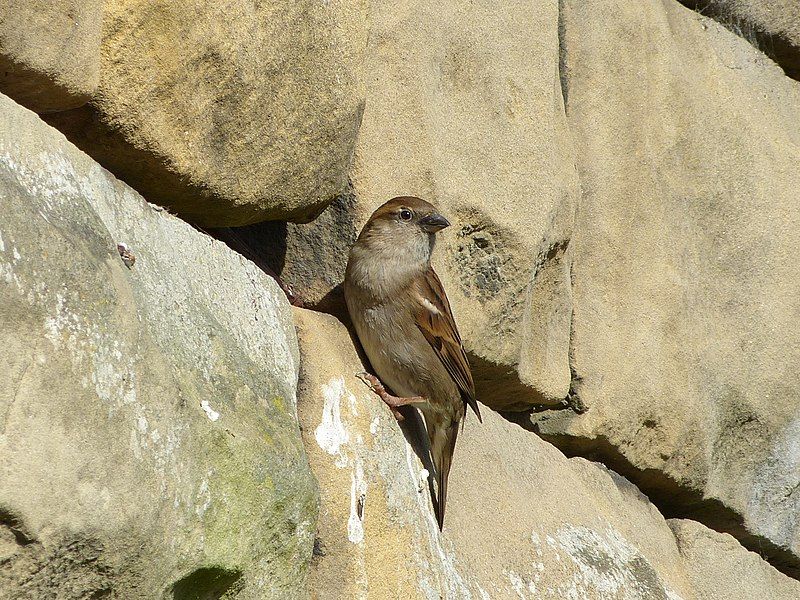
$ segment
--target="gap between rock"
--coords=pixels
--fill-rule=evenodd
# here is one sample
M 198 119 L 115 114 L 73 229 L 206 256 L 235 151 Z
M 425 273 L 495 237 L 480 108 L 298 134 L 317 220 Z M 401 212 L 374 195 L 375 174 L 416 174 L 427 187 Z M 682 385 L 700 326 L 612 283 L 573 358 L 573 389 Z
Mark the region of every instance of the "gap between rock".
M 754 534 L 746 529 L 741 516 L 718 500 L 703 497 L 700 492 L 683 486 L 663 472 L 656 469 L 642 469 L 634 465 L 603 435 L 593 439 L 565 435 L 542 434 L 529 418 L 530 412 L 501 412 L 504 418 L 537 435 L 557 448 L 568 457 L 579 457 L 599 463 L 629 480 L 647 497 L 665 518 L 691 519 L 717 531 L 730 534 L 749 550 L 754 552 L 778 570 L 790 577 L 800 580 L 800 562 L 792 553 L 778 546 L 766 538 Z
M 703 498 L 701 493 L 683 486 L 657 469 L 641 469 L 635 466 L 604 437 L 592 439 L 563 435 L 541 434 L 528 417 L 533 412 L 569 410 L 578 414 L 583 411 L 575 408 L 581 405 L 579 398 L 568 397 L 561 408 L 550 406 L 539 406 L 520 412 L 501 410 L 496 411 L 507 420 L 535 434 L 558 449 L 568 457 L 579 457 L 599 463 L 629 480 L 647 497 L 665 518 L 691 519 L 717 531 L 730 534 L 746 548 L 756 553 L 778 570 L 790 577 L 800 580 L 800 563 L 794 555 L 765 538 L 751 533 L 744 526 L 742 517 L 718 500 Z M 260 259 L 258 251 L 236 236 L 236 229 L 227 228 L 204 231 L 254 263 L 266 273 L 278 281 L 292 304 L 297 304 L 297 296 L 283 284 L 265 260 Z M 531 392 L 510 369 L 486 368 L 488 366 L 471 354 L 470 361 L 477 372 L 498 377 L 494 384 L 497 389 Z M 334 316 L 350 328 L 349 319 L 341 301 L 329 305 L 305 306 L 306 309 Z M 358 354 L 365 360 L 361 349 L 357 347 Z M 573 369 L 573 381 L 577 377 Z
M 744 18 L 731 14 L 730 8 L 715 0 L 675 0 L 680 4 L 698 13 L 715 21 L 738 36 L 746 40 L 752 45 L 765 54 L 783 69 L 788 77 L 800 81 L 800 48 L 789 39 L 777 33 L 771 33 L 759 28 L 758 24 Z

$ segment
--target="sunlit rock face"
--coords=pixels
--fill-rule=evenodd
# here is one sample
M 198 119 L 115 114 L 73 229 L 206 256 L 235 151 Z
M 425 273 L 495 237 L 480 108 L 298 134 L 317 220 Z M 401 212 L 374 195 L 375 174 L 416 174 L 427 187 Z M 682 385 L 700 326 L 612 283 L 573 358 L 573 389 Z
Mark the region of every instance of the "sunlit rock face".
M 64 0 L 12 2 L 0 10 L 0 93 L 0 183 L 0 565 L 0 588 L 21 597 L 220 598 L 685 598 L 737 600 L 800 598 L 800 391 L 798 387 L 800 296 L 800 91 L 793 65 L 800 17 L 793 1 L 564 0 L 499 2 L 347 0 L 253 3 Z M 373 209 L 395 195 L 425 197 L 453 223 L 439 234 L 433 261 L 448 294 L 472 369 L 486 422 L 468 420 L 456 447 L 444 533 L 435 527 L 427 487 L 431 475 L 412 413 L 402 426 L 354 375 L 364 368 L 348 323 L 340 286 L 350 246 Z
M 302 595 L 314 537 L 317 495 L 297 431 L 294 405 L 299 352 L 288 304 L 276 283 L 231 250 L 152 206 L 26 110 L 0 97 L 0 345 L 0 557 L 0 596 L 7 598 L 196 598 L 233 594 L 238 598 L 287 598 Z

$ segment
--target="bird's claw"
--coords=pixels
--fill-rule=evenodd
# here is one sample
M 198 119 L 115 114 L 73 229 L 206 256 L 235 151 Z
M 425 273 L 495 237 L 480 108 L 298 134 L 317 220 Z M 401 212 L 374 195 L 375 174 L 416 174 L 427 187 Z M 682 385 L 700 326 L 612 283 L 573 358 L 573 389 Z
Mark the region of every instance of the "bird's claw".
M 425 402 L 425 398 L 398 398 L 389 394 L 379 379 L 375 376 L 366 372 L 356 373 L 356 377 L 366 384 L 372 392 L 379 396 L 390 409 L 393 415 L 398 422 L 403 421 L 404 417 L 399 410 L 400 406 Z
M 372 375 L 366 372 L 360 372 L 355 375 L 359 379 L 376 394 L 380 394 L 379 390 L 383 387 L 374 375 Z

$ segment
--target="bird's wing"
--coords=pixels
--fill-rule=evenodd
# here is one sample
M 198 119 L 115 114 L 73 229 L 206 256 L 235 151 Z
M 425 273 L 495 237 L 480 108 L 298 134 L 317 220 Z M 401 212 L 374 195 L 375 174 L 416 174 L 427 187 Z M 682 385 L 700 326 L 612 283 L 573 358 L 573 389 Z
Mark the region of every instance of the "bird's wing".
M 466 354 L 461 341 L 448 300 L 442 285 L 434 270 L 430 266 L 423 277 L 419 279 L 416 291 L 414 315 L 417 326 L 445 367 L 457 386 L 464 402 L 471 407 L 480 421 L 482 421 L 475 395 L 474 384 Z

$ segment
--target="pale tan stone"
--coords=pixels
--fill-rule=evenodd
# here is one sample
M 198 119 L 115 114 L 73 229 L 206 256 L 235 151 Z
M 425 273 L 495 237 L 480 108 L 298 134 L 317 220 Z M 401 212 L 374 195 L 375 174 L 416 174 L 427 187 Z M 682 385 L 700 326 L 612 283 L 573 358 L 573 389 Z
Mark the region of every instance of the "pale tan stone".
M 100 71 L 100 51 L 103 5 L 103 0 L 4 0 L 0 6 L 0 92 L 37 112 L 47 112 L 74 108 L 85 104 L 96 92 Z
M 582 193 L 573 235 L 571 353 L 574 393 L 588 411 L 579 415 L 566 411 L 533 415 L 536 429 L 570 453 L 599 457 L 628 475 L 667 506 L 735 533 L 744 543 L 786 563 L 795 573 L 800 560 L 799 496 L 792 491 L 800 480 L 800 456 L 796 442 L 800 428 L 800 393 L 796 373 L 800 358 L 800 261 L 800 203 L 800 86 L 748 43 L 713 21 L 672 2 L 650 1 L 632 5 L 614 0 L 575 1 L 564 4 L 565 87 L 568 122 L 576 145 Z
M 715 19 L 731 30 L 745 38 L 777 61 L 790 76 L 796 79 L 800 79 L 800 3 L 794 0 L 680 0 L 685 4 L 693 7 L 698 11 Z
M 105 3 L 100 86 L 91 107 L 51 116 L 49 122 L 62 130 L 76 144 L 150 200 L 169 207 L 187 219 L 206 227 L 241 225 L 271 219 L 310 220 L 347 187 L 347 177 L 364 101 L 361 69 L 367 32 L 364 0 L 291 0 L 267 3 L 139 0 L 110 0 Z
M 730 600 L 781 599 L 800 598 L 800 582 L 782 574 L 763 560 L 758 554 L 745 550 L 732 536 L 711 530 L 694 521 L 677 519 L 667 521 L 674 533 L 690 579 L 695 590 L 695 600 Z

